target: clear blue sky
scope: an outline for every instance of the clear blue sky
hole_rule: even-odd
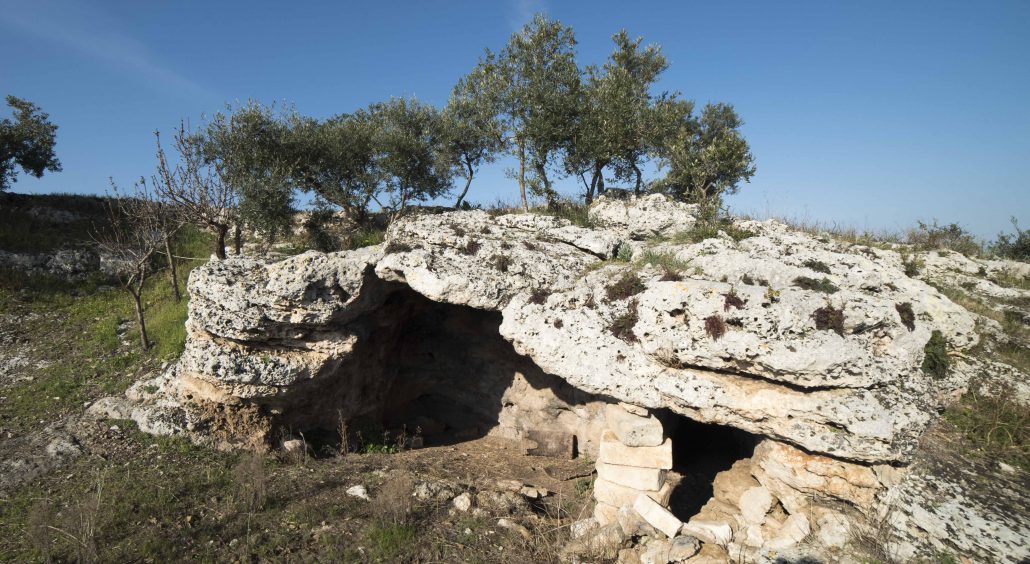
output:
[[[15,192],[104,192],[109,175],[124,185],[153,170],[152,130],[173,128],[182,117],[194,121],[236,100],[288,101],[304,114],[325,117],[395,96],[411,96],[442,105],[456,79],[473,67],[485,46],[496,49],[537,10],[574,27],[581,64],[602,61],[610,51],[610,35],[621,28],[661,45],[671,64],[660,88],[680,91],[697,102],[724,101],[736,105],[757,161],[758,173],[729,203],[737,211],[785,215],[870,228],[903,228],[922,218],[957,222],[983,236],[994,236],[1016,214],[1030,228],[1030,2],[866,2],[691,2],[427,1],[411,2],[107,1],[0,0],[0,92],[30,99],[43,107],[59,126],[57,150],[65,171],[38,179],[20,176]],[[473,185],[473,200],[515,199],[516,189],[500,163],[485,171]]]

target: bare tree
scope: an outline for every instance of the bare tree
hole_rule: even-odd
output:
[[[159,132],[155,132],[157,147],[158,170],[155,180],[155,190],[160,199],[178,208],[188,220],[211,229],[215,233],[214,254],[220,259],[226,259],[225,249],[227,234],[234,225],[238,225],[237,193],[225,179],[226,165],[212,165],[204,158],[202,138],[187,131],[185,124],[181,124],[174,138],[174,145],[180,161],[170,167],[162,147]]]
[[[151,345],[147,333],[142,300],[143,287],[146,280],[158,270],[152,266],[154,255],[160,252],[166,241],[162,206],[155,200],[145,183],[137,183],[131,195],[121,195],[112,179],[112,195],[107,201],[107,224],[99,228],[95,227],[92,235],[101,250],[113,257],[118,265],[118,276],[122,285],[133,298],[142,347],[146,351]]]

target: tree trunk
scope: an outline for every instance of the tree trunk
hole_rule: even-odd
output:
[[[228,225],[219,225],[215,227],[216,231],[216,239],[214,243],[214,250],[216,257],[220,260],[224,260],[226,256],[225,248],[228,229]]]
[[[242,253],[242,230],[240,224],[237,222],[234,227],[234,246],[235,254],[239,257]]]
[[[520,140],[518,145],[519,151],[519,185],[521,201],[523,209],[527,213],[529,209],[525,186],[525,164],[526,158],[525,147]]]
[[[472,165],[466,162],[466,165],[468,172],[467,180],[463,190],[459,196],[454,207],[457,209],[460,207],[468,191],[473,178],[474,171]]]
[[[597,194],[600,195],[604,193],[606,189],[604,184],[603,171],[599,169],[596,174],[597,174]]]
[[[150,344],[147,333],[141,297],[141,292],[142,282],[135,290],[131,285],[127,286],[133,298],[141,343],[143,350],[149,350]]]
[[[181,302],[181,293],[177,278],[177,267],[175,259],[172,253],[171,236],[166,234],[164,244],[165,242],[165,251],[168,262],[170,280],[173,291],[175,302]]]
[[[639,168],[636,163],[633,163],[632,167],[636,175],[635,194],[639,196],[641,192],[642,180],[642,174]]]

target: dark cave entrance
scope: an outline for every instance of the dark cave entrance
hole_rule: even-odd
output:
[[[362,317],[345,323],[355,340],[347,362],[342,362],[335,372],[307,381],[269,409],[279,412],[272,440],[301,436],[317,457],[336,455],[343,446],[351,451],[419,445],[437,446],[478,439],[488,434],[516,440],[525,432],[537,430],[569,434],[575,439],[584,434],[579,427],[586,406],[601,405],[600,398],[577,389],[560,378],[546,373],[527,357],[518,354],[499,332],[501,313],[432,301],[403,284],[383,282],[377,300],[380,304]],[[345,431],[348,441],[340,441]]]
[[[730,468],[739,460],[750,458],[761,437],[733,427],[699,422],[667,410],[659,410],[655,415],[664,423],[667,436],[672,439],[673,453],[673,477],[678,480],[672,492],[669,504],[672,512],[684,522],[696,514],[712,498],[714,481],[717,474]]]

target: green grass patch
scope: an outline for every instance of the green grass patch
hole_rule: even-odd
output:
[[[930,338],[924,347],[924,358],[922,364],[922,370],[927,374],[935,378],[942,378],[946,377],[950,366],[950,360],[947,355],[947,343],[942,333],[938,330],[934,330]]]
[[[946,411],[945,419],[968,439],[968,442],[988,457],[1002,461],[1030,472],[1030,408],[1012,399],[1015,394],[1002,392],[994,395],[986,395],[975,389],[964,395],[961,400]]]
[[[833,294],[840,290],[828,278],[816,279],[804,276],[794,278],[793,285],[806,290],[815,291],[828,294]]]

